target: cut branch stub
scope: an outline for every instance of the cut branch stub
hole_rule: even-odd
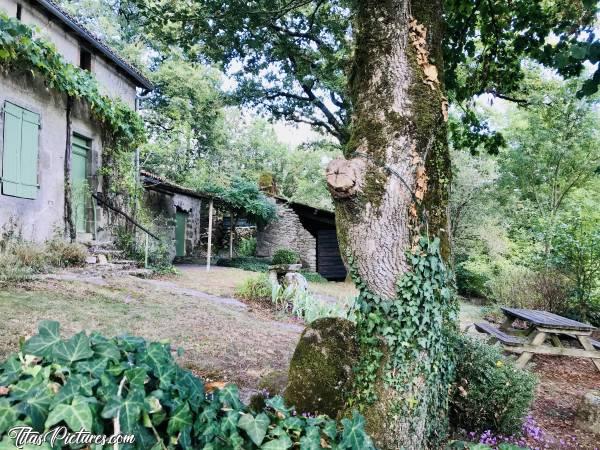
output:
[[[341,199],[351,197],[361,190],[364,171],[365,161],[355,158],[350,160],[342,159],[336,159],[330,162],[326,171],[326,176],[328,187],[333,197],[337,199]]]

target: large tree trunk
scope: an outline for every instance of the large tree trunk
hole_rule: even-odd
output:
[[[411,267],[405,253],[415,248],[421,235],[441,238],[441,256],[447,260],[449,253],[447,207],[450,167],[446,125],[448,104],[444,95],[442,51],[442,1],[436,0],[358,0],[355,18],[356,44],[353,66],[349,82],[353,100],[352,134],[345,160],[334,160],[327,169],[328,186],[335,200],[338,236],[343,252],[352,257],[353,268],[368,291],[384,299],[396,298],[396,282]],[[389,356],[385,349],[377,379],[378,400],[371,404],[362,405],[367,421],[367,428],[379,447],[385,449],[422,449],[428,447],[428,416],[431,408],[424,402],[407,412],[398,413],[397,405],[408,399],[414,392],[396,392],[383,382],[385,362]],[[414,376],[421,391],[431,388],[417,372]],[[425,352],[418,355],[419,359],[433,357]]]

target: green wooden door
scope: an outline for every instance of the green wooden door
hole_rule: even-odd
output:
[[[73,212],[77,232],[87,233],[88,215],[88,209],[90,201],[89,176],[89,159],[91,143],[89,140],[76,136],[72,136],[72,165],[71,170],[72,190]]]
[[[177,211],[176,214],[176,256],[185,256],[185,235],[187,218],[188,214],[181,211]]]

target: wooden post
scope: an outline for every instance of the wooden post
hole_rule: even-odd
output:
[[[209,211],[208,234],[207,257],[206,267],[206,271],[210,271],[211,262],[212,244],[212,232],[213,210],[213,199],[211,198],[209,202]]]
[[[230,211],[230,224],[229,245],[229,259],[233,259],[233,252],[234,232],[234,218],[233,213],[234,212]]]
[[[148,266],[149,246],[149,236],[146,232],[145,237],[145,258],[144,266],[147,270]]]
[[[530,341],[530,346],[539,346],[543,344],[547,336],[547,334],[538,330],[533,333],[533,337]],[[516,366],[523,369],[532,357],[534,353],[528,352],[523,352],[516,362]]]

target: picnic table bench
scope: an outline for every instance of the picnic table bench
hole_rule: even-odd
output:
[[[496,340],[502,343],[506,351],[521,354],[517,360],[517,366],[523,368],[534,354],[557,355],[590,358],[600,372],[600,350],[600,342],[590,338],[596,327],[544,311],[502,307],[506,320],[498,329],[487,323],[480,323],[474,324],[476,329],[489,335]],[[562,345],[561,338],[569,337],[578,341],[582,349],[566,347]],[[512,326],[516,319],[526,322],[529,327],[525,330],[517,330]],[[546,339],[550,339],[552,346],[545,344]]]

